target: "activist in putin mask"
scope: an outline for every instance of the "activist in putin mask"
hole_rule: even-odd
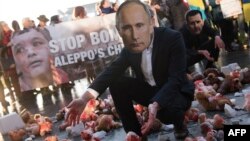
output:
[[[37,88],[45,87],[54,83],[59,84],[68,81],[67,74],[61,70],[54,67],[53,62],[53,58],[49,51],[49,42],[51,38],[48,32],[44,30],[37,28],[28,28],[30,29],[25,29],[14,34],[11,41],[13,45],[12,48],[13,55],[16,65],[17,72],[19,75],[19,81],[22,91],[31,90]]]
[[[127,8],[121,8],[122,11],[121,11],[119,15],[115,15],[118,17],[115,19],[118,19],[116,24],[117,28],[118,31],[123,40],[125,47],[134,53],[139,53],[141,52],[149,46],[152,38],[153,32],[154,23],[152,18],[147,14],[145,10],[146,10],[150,13],[147,8],[144,10],[142,6],[138,5],[134,5]]]

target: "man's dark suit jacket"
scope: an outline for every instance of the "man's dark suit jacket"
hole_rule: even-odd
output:
[[[161,107],[167,107],[171,100],[175,98],[176,94],[181,93],[191,100],[193,100],[194,88],[193,83],[188,80],[186,76],[186,51],[184,43],[182,36],[179,32],[175,31],[165,28],[154,28],[154,37],[152,55],[152,66],[153,76],[155,80],[157,86],[159,90],[151,100],[159,103]],[[128,51],[125,46],[118,58],[103,72],[99,75],[89,87],[95,90],[101,94],[116,80],[121,76],[122,76],[127,68],[130,67],[135,71],[136,77],[139,81],[144,81],[144,76],[141,69],[141,63],[142,53],[132,53]]]

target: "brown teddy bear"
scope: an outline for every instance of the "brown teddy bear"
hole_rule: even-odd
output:
[[[203,81],[205,85],[211,85],[216,91],[219,88],[225,76],[224,74],[217,69],[215,68],[210,68],[206,69],[203,73],[204,77]]]
[[[18,130],[13,130],[9,132],[8,131],[9,138],[10,136],[11,141],[23,141],[25,134],[26,136],[26,131],[23,129],[16,129]]]
[[[28,111],[24,110],[26,111],[22,111],[20,115],[25,124],[31,124],[36,123],[36,122],[33,117],[34,117],[33,114],[32,114]]]
[[[216,94],[215,96],[209,94],[202,91],[197,91],[195,95],[197,100],[198,100],[199,103],[203,106],[205,110],[209,111],[214,110],[222,110],[224,109],[224,105],[227,104],[231,106],[235,106],[234,105],[230,100],[230,99],[220,94]]]
[[[112,129],[121,127],[122,126],[121,123],[117,122],[116,123],[113,119],[113,116],[111,115],[100,115],[97,120],[96,127],[95,126],[95,131],[99,131],[103,130],[108,132],[109,131]]]
[[[244,84],[249,84],[250,82],[250,70],[248,69],[244,69],[240,71],[241,79],[241,83]]]
[[[215,91],[216,90],[220,87],[221,83],[222,85],[222,80],[219,79],[218,76],[215,76],[217,75],[213,73],[209,73],[206,78],[203,79],[203,81],[206,86],[211,85]]]
[[[238,77],[234,77],[229,75],[227,75],[221,85],[217,91],[219,93],[224,94],[222,95],[234,92],[241,90],[243,86],[242,87],[242,83],[241,83],[239,78]]]
[[[215,75],[217,77],[223,77],[224,79],[225,75],[216,68],[207,68],[203,73],[204,77],[206,77],[211,73]]]

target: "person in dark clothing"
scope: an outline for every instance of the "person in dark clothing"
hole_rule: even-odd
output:
[[[82,96],[82,97],[74,100],[67,106],[68,110],[66,118],[70,123],[74,124],[78,121],[82,111],[89,100],[97,98],[101,94],[109,87],[114,103],[127,134],[127,140],[133,131],[140,138],[145,137],[149,132],[157,118],[164,123],[174,123],[175,137],[184,139],[188,134],[188,130],[184,122],[184,116],[186,111],[190,108],[194,95],[194,84],[187,79],[186,70],[185,71],[186,61],[185,59],[186,51],[183,39],[179,32],[166,28],[154,28],[154,22],[149,9],[145,4],[140,1],[130,0],[121,4],[116,15],[116,24],[118,31],[122,38],[125,46],[120,54],[113,63],[102,72],[93,82]],[[133,101],[148,107],[149,111],[149,116],[147,122],[142,125],[140,125],[133,107]],[[128,77],[124,76],[124,73],[129,66],[134,70],[136,77]]]
[[[209,0],[209,5],[211,6],[212,10],[212,15],[214,24],[221,30],[221,35],[222,39],[225,43],[225,49],[228,51],[233,51],[233,49],[231,45],[237,37],[237,32],[234,32],[234,27],[233,20],[229,18],[224,18],[223,15],[221,8],[220,3],[221,0]]]
[[[213,67],[215,67],[214,64],[218,59],[219,55],[220,48],[224,48],[224,43],[220,37],[218,32],[210,27],[210,26],[204,23],[201,12],[198,10],[191,10],[186,13],[186,25],[183,26],[180,30],[184,38],[185,43],[187,50],[187,67],[189,67],[200,61],[204,59],[206,63],[206,68]]]

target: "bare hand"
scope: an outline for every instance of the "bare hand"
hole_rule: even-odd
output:
[[[66,119],[69,123],[69,124],[74,126],[74,125],[79,123],[81,114],[83,111],[87,103],[90,99],[94,98],[93,95],[88,92],[86,92],[83,96],[82,98],[76,99],[72,101],[71,102],[67,107],[68,108],[68,112],[66,114]]]
[[[155,104],[150,104],[148,107],[149,113],[149,117],[147,122],[145,123],[144,124],[141,128],[141,131],[143,135],[145,135],[149,133],[153,126],[154,122],[156,119],[157,112],[158,108],[158,104],[157,104],[153,103]]]
[[[87,102],[85,100],[78,98],[80,99],[76,99],[71,102],[67,107],[68,108],[68,112],[66,114],[66,119],[69,123],[70,125],[74,125],[79,123],[81,114],[85,107]]]
[[[225,45],[223,41],[219,36],[215,36],[215,47],[221,48],[225,48]]]

